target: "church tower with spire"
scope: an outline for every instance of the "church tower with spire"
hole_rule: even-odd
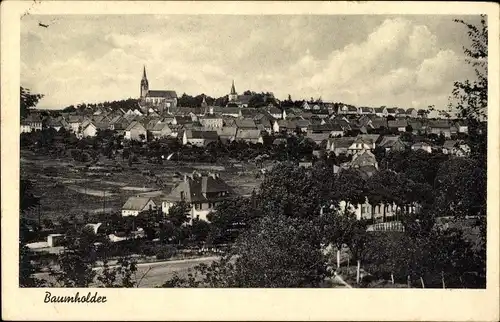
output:
[[[233,102],[238,100],[238,95],[235,89],[234,80],[233,80],[230,93],[228,97],[230,102],[233,101]]]
[[[146,74],[145,65],[143,68],[143,74],[140,85],[140,95],[141,99],[145,99],[146,95],[147,95],[149,90],[149,86]]]

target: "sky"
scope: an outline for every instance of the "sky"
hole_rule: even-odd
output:
[[[62,15],[56,16],[28,15],[21,19],[21,85],[44,95],[38,108],[62,108],[72,104],[89,103],[138,97],[143,66],[145,65],[150,89],[163,90],[175,90],[179,96],[185,93],[195,96],[203,93],[216,98],[228,94],[233,79],[238,93],[246,90],[273,92],[279,99],[286,99],[289,93],[294,100],[322,97],[323,101],[342,102],[359,106],[390,106],[423,108],[432,105],[445,110],[455,80],[473,79],[475,73],[464,61],[463,47],[470,44],[465,27],[452,21],[457,18],[475,23],[479,21],[479,16],[419,15],[246,15]],[[41,27],[38,23],[47,24],[48,28]]]

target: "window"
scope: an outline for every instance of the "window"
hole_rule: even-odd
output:
[[[180,195],[182,202],[185,198],[184,191],[181,191],[180,194]]]

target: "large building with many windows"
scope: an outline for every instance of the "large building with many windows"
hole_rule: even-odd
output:
[[[193,173],[191,176],[185,175],[183,180],[176,186],[172,190],[169,195],[162,200],[162,210],[165,215],[168,215],[170,209],[176,202],[183,201],[190,205],[190,215],[191,219],[198,219],[207,220],[207,214],[214,210],[217,204],[227,199],[235,196],[233,189],[227,185],[225,181],[220,178],[218,174],[201,174]]]

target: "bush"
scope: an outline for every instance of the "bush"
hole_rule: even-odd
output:
[[[157,253],[157,246],[153,245],[155,244],[148,243],[146,243],[139,248],[141,248],[140,251],[141,255],[150,256],[155,256]]]
[[[177,250],[174,246],[168,245],[164,246],[161,246],[157,252],[156,257],[156,259],[161,260],[168,259],[172,257],[177,254]]]

